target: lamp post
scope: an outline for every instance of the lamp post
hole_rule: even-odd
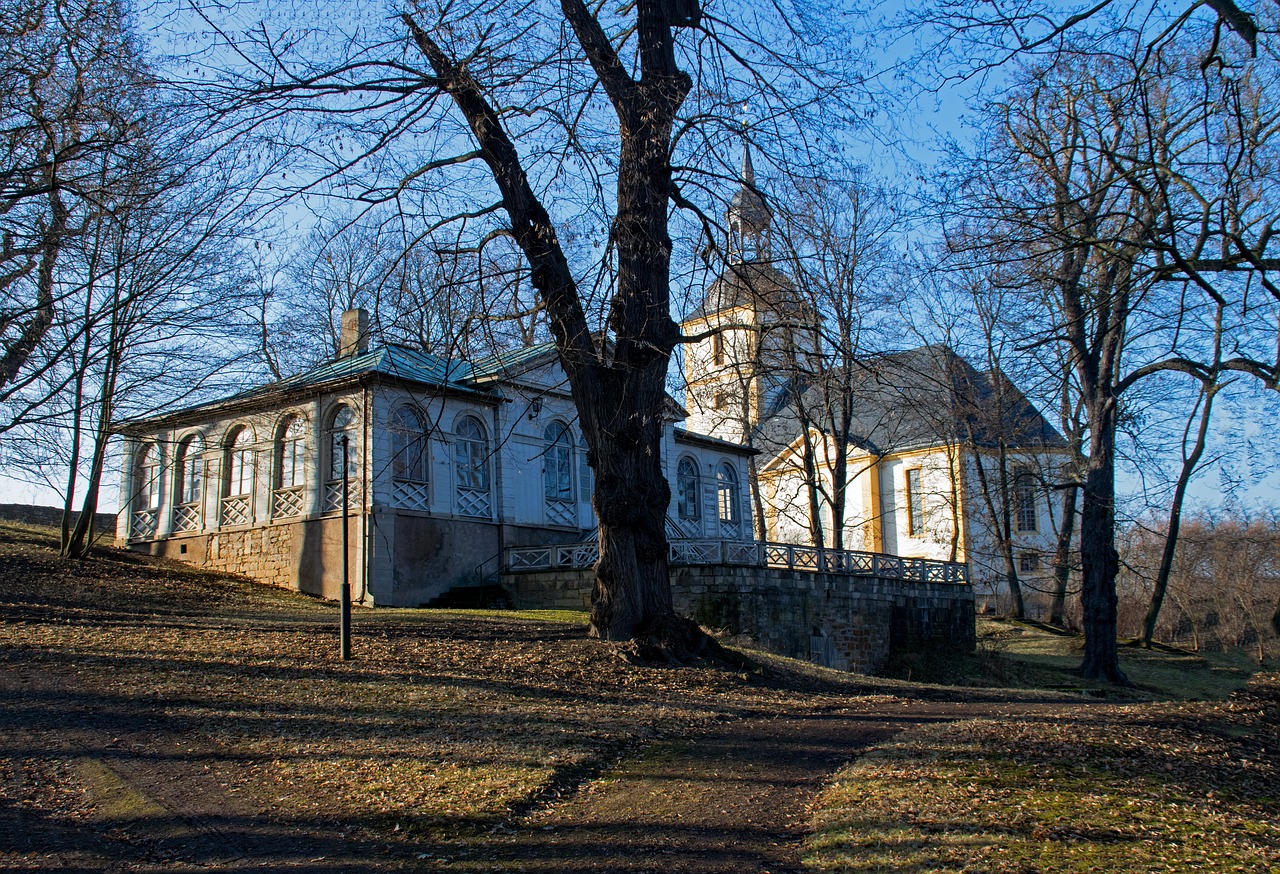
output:
[[[342,580],[340,596],[340,658],[344,661],[351,660],[351,615],[349,569],[349,468],[348,464],[349,452],[349,436],[344,433],[341,439],[343,476],[342,485]]]

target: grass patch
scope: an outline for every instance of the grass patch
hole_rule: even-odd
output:
[[[1120,665],[1135,686],[1118,688],[1105,683],[1085,682],[1075,672],[1082,658],[1083,637],[1041,625],[1005,619],[978,619],[976,652],[967,656],[925,650],[896,653],[886,670],[887,677],[948,685],[1075,691],[1097,697],[1117,697],[1133,700],[1222,700],[1245,686],[1257,671],[1275,670],[1280,666],[1273,663],[1260,666],[1242,653],[1204,655],[1168,647],[1149,650],[1138,646],[1121,646]]]
[[[1220,871],[1280,872],[1280,675],[1264,675],[1228,702],[1103,707],[920,727],[883,746],[841,773],[819,800],[805,863],[817,871],[1058,872]]]

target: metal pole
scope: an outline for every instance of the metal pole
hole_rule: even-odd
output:
[[[342,580],[340,598],[340,656],[343,661],[351,660],[351,614],[349,570],[349,533],[348,529],[349,497],[349,470],[348,466],[349,448],[349,436],[344,433],[341,439],[343,475],[342,488]]]

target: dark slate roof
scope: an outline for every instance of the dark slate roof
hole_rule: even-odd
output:
[[[971,431],[979,446],[994,446],[1000,423],[992,420],[1002,400],[1004,433],[1011,436],[1010,447],[1051,448],[1067,446],[1063,438],[1004,374],[980,372],[945,345],[934,345],[862,359],[850,366],[848,374],[853,403],[848,433],[855,445],[874,454],[907,451],[956,440],[967,440]],[[757,428],[754,444],[778,450],[794,441],[800,434],[801,411],[807,411],[813,425],[827,431],[831,426],[822,411],[823,392],[815,377],[808,376],[787,381]],[[829,373],[829,378],[840,381],[846,372]]]
[[[689,319],[701,318],[716,312],[742,307],[752,307],[773,312],[784,317],[804,318],[807,308],[795,291],[794,284],[789,276],[768,261],[752,260],[728,264],[726,269],[708,288],[701,305],[690,315]]]
[[[732,197],[728,211],[730,216],[738,216],[747,229],[758,233],[767,229],[772,221],[772,211],[756,186],[754,170],[749,145],[744,142],[744,148],[740,187]]]

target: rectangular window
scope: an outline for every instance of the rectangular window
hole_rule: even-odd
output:
[[[1039,553],[1033,552],[1022,552],[1019,556],[1019,571],[1023,573],[1033,573],[1040,571],[1040,557]]]
[[[725,361],[724,339],[722,334],[717,333],[712,338],[712,351],[713,363],[716,365],[723,365]]]
[[[922,472],[920,468],[913,468],[905,471],[905,502],[907,513],[907,533],[911,536],[921,536],[924,532],[924,494],[922,484]]]
[[[228,480],[228,496],[239,496],[251,494],[253,490],[253,449],[236,448],[230,452],[230,466]]]
[[[1023,533],[1034,533],[1038,530],[1037,481],[1034,473],[1029,467],[1015,468],[1013,497],[1016,532]]]

